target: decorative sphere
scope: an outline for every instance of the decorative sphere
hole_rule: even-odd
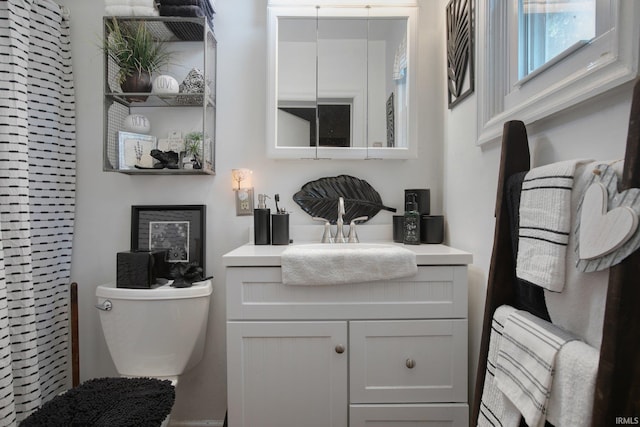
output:
[[[167,75],[158,75],[153,82],[152,92],[156,94],[177,94],[179,91],[179,85],[176,79],[171,76]]]
[[[150,130],[150,123],[149,119],[145,116],[140,114],[132,114],[127,116],[124,120],[123,124],[124,130],[131,132],[138,133],[147,134]]]

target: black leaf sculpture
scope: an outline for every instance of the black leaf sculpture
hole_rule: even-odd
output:
[[[345,210],[344,221],[348,222],[355,218],[365,216],[370,219],[381,210],[396,212],[395,208],[384,206],[379,194],[367,181],[348,175],[341,175],[334,177],[327,177],[306,183],[293,197],[294,201],[306,212],[313,217],[319,217],[327,219],[333,224],[337,222],[338,202],[339,197],[343,197],[345,204]]]

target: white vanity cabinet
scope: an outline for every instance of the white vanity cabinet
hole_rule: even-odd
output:
[[[294,286],[282,284],[278,253],[282,248],[245,245],[223,256],[226,267],[228,419],[230,427],[342,427],[432,425],[468,426],[467,264],[471,262],[471,255],[442,245],[422,245],[411,249],[417,251],[418,272],[415,276],[397,280],[329,286]]]

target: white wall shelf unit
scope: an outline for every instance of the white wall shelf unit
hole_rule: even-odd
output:
[[[108,37],[108,24],[115,18],[122,27],[144,24],[157,42],[164,43],[171,54],[168,65],[163,70],[151,76],[152,80],[162,74],[171,75],[180,84],[193,69],[201,70],[205,83],[203,92],[186,92],[181,89],[180,93],[123,93],[117,80],[118,66],[104,52],[104,138],[103,170],[135,175],[154,175],[159,174],[182,175],[215,175],[216,99],[216,76],[217,42],[212,29],[204,17],[193,18],[177,17],[115,17],[105,16],[103,20],[104,38]],[[122,145],[120,132],[125,131],[124,119],[131,114],[139,114],[148,118],[151,128],[149,133],[152,147],[164,151],[159,142],[176,133],[183,138],[190,133],[196,132],[204,136],[200,145],[201,168],[183,167],[185,154],[181,151],[179,161],[180,169],[156,168],[143,169],[127,163]],[[145,101],[129,101],[133,97],[146,97]],[[147,157],[146,165],[155,160]]]

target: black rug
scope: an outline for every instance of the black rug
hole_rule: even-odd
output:
[[[90,380],[57,396],[46,403],[22,422],[21,427],[44,426],[49,427],[64,426],[127,427],[125,426],[155,427],[159,426],[171,411],[175,398],[175,391],[170,381],[146,378],[100,378]]]

